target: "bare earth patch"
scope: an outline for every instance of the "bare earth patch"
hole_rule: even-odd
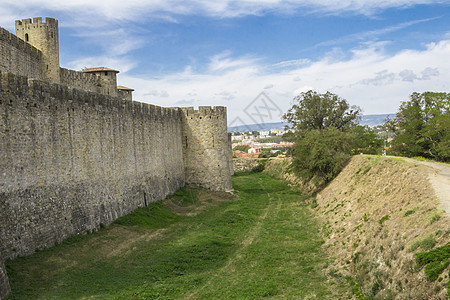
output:
[[[440,200],[440,206],[445,212],[448,217],[450,217],[450,165],[438,162],[422,161],[411,159],[405,159],[409,162],[422,165],[428,167],[426,168],[430,182],[436,194]]]

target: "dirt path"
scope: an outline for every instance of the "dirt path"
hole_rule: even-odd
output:
[[[416,164],[419,164],[425,166],[427,171],[430,182],[434,189],[436,196],[440,199],[441,209],[445,210],[447,216],[450,217],[450,165],[442,163],[426,161],[421,161],[409,158],[405,158],[406,161]]]

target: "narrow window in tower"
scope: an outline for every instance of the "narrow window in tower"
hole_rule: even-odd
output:
[[[25,41],[29,42],[27,41],[29,41],[29,37],[28,33],[26,34],[25,35]]]
[[[185,148],[188,148],[188,138],[189,137],[185,136]]]
[[[212,136],[212,146],[214,149],[215,145],[214,136]]]
[[[51,38],[55,37],[54,36],[54,33],[52,31],[51,33]]]
[[[105,71],[105,76],[109,75],[107,74],[109,73]]]

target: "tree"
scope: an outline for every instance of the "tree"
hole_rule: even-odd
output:
[[[294,130],[298,134],[302,135],[309,130],[322,130],[330,127],[334,127],[340,130],[344,130],[354,126],[358,123],[361,116],[361,109],[356,106],[350,106],[345,99],[341,99],[336,95],[329,92],[321,94],[311,90],[295,97],[293,105],[283,117],[284,120],[291,124],[290,128]]]
[[[351,129],[356,126],[361,115],[361,109],[356,106],[350,106],[345,99],[342,99],[331,93],[320,94],[313,91],[309,91],[294,98],[294,104],[282,118],[291,124],[290,129],[294,130],[285,137],[295,142],[293,149],[293,160],[292,167],[297,174],[306,179],[310,179],[315,176],[322,178],[326,183],[337,175],[351,156],[352,142],[352,136]]]
[[[438,160],[446,161],[450,161],[450,152],[449,148],[450,144],[450,93],[442,93],[427,92],[423,93],[413,93],[408,101],[403,101],[395,118],[387,120],[386,126],[395,133],[396,137],[392,142],[392,153],[409,157],[416,156],[421,156]]]
[[[378,138],[378,135],[372,130],[364,126],[358,125],[351,129],[352,139],[352,154],[364,153],[365,154],[380,154],[384,143],[382,139]]]
[[[305,133],[304,137],[297,140],[293,152],[294,154],[292,167],[297,174],[306,179],[310,179],[315,176],[322,178],[326,183],[334,178],[346,164],[351,155],[351,146],[352,136],[349,132],[341,131],[334,127],[329,127],[322,130],[310,130]]]
[[[248,145],[238,145],[234,147],[233,150],[234,151],[238,150],[247,153],[250,148],[250,146]]]

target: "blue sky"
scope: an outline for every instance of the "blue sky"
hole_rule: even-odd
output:
[[[1,0],[0,25],[13,32],[14,20],[39,16],[58,18],[60,27],[60,62],[63,67],[79,70],[85,67],[107,66],[122,71],[118,76],[119,84],[134,88],[134,100],[165,106],[178,106],[223,105],[228,107],[228,124],[251,123],[255,120],[248,109],[266,110],[265,116],[257,121],[279,122],[279,112],[285,112],[290,106],[295,95],[313,88],[322,93],[330,91],[361,107],[365,114],[395,113],[401,101],[407,100],[411,92],[436,91],[448,91],[450,82],[450,1],[404,0],[397,1],[341,0],[240,0],[207,1],[157,0],[152,1],[136,0],[119,1],[57,0]],[[276,109],[269,113],[267,101]],[[258,97],[262,91],[270,100]]]

